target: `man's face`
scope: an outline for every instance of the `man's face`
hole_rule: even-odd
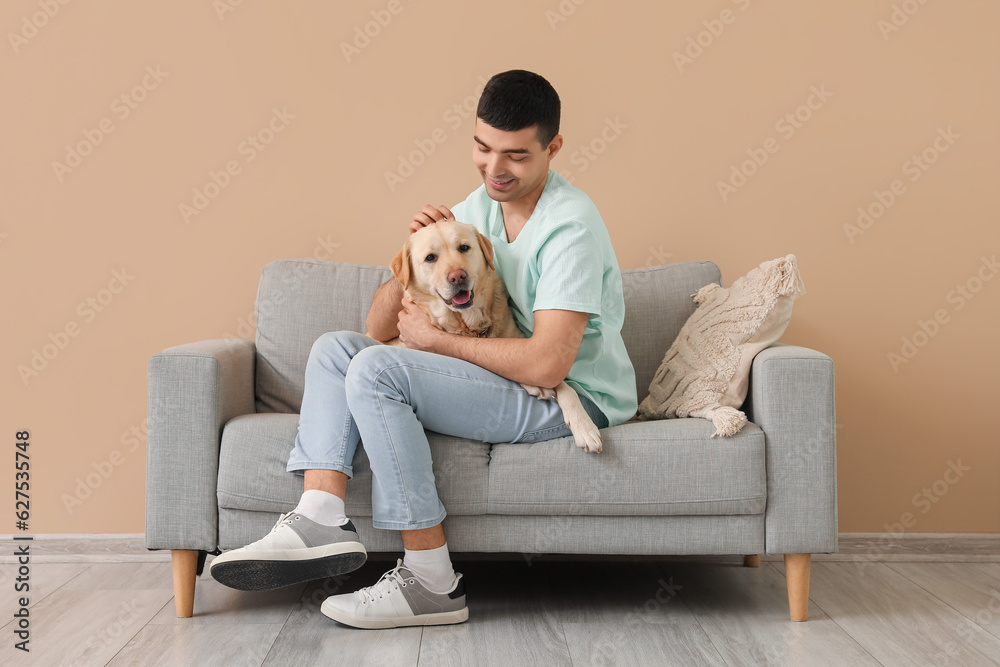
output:
[[[537,125],[516,131],[505,131],[494,128],[477,118],[474,140],[473,161],[483,178],[488,194],[493,200],[503,202],[515,201],[533,192],[544,184],[552,157],[557,153],[562,144],[562,137],[557,135],[547,147],[541,146],[537,134]]]

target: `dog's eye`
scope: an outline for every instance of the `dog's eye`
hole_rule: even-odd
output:
[[[458,250],[463,253],[468,251],[469,249],[470,251],[470,246],[466,244],[463,244],[459,246]]]
[[[436,255],[432,253],[433,254],[428,254],[425,258],[426,263],[427,262],[432,262],[436,261],[437,256]]]

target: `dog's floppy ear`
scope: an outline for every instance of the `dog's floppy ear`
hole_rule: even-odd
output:
[[[396,254],[391,261],[390,268],[394,276],[400,283],[404,289],[408,288],[410,277],[410,240],[408,239],[399,253]]]
[[[476,234],[478,242],[490,270],[495,270],[493,259],[493,246],[490,240],[484,235],[477,230],[476,229]]]

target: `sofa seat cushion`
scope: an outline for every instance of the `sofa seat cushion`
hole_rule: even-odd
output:
[[[731,438],[711,439],[713,424],[702,419],[684,418],[643,422],[631,422],[600,430],[605,443],[601,454],[588,454],[576,447],[570,436],[536,443],[494,445],[491,452],[488,513],[515,515],[732,515],[764,513],[766,497],[766,480],[764,432],[752,422]]]
[[[712,423],[700,419],[686,418],[628,423],[602,430],[604,452],[590,455],[577,448],[570,436],[536,443],[487,444],[428,431],[438,494],[450,515],[504,514],[509,515],[732,515],[764,513],[766,496],[764,433],[752,422],[730,439],[711,439]],[[276,413],[243,415],[225,424],[221,445],[218,486],[220,508],[283,513],[295,507],[302,492],[302,477],[284,470],[297,432],[298,415]],[[348,485],[346,508],[348,516],[372,516],[370,466],[362,444],[353,461],[354,477]]]
[[[297,504],[303,489],[302,477],[285,470],[297,434],[298,414],[265,413],[243,415],[230,420],[224,427],[221,445],[218,482],[218,499],[220,508],[268,512],[287,512]],[[441,501],[451,515],[477,515],[486,513],[490,449],[489,444],[428,432],[436,484]],[[361,443],[353,461],[354,476],[348,485],[346,512],[348,516],[372,516],[370,463]]]

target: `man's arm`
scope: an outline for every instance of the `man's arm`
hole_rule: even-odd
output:
[[[391,277],[388,281],[379,287],[376,292],[366,319],[367,334],[379,342],[385,342],[399,336],[397,325],[399,312],[403,309],[402,304],[403,290],[402,286],[395,277]]]
[[[476,338],[441,332],[442,336],[435,336],[428,350],[469,361],[513,381],[536,386],[553,388],[566,377],[575,360],[589,317],[588,313],[554,309],[534,311],[534,327],[532,336],[526,339]]]

